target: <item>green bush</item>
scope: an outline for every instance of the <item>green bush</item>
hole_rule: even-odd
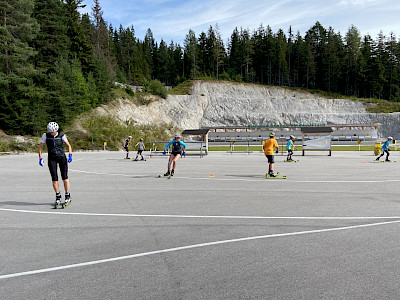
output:
[[[168,95],[166,87],[164,83],[162,83],[158,80],[153,80],[145,84],[145,91],[150,93],[154,95],[157,95],[165,99],[166,99],[167,95]]]
[[[175,95],[191,95],[192,93],[193,81],[189,80],[184,82],[183,82],[168,91],[168,94]]]
[[[174,132],[177,130],[172,126],[166,125],[162,126],[148,125],[142,125],[138,126],[130,121],[126,121],[125,124],[121,124],[116,120],[110,117],[100,116],[93,116],[88,117],[82,121],[82,126],[85,131],[66,131],[68,138],[72,145],[73,149],[90,150],[102,150],[103,148],[104,142],[107,142],[106,150],[118,150],[123,149],[123,144],[127,137],[132,136],[133,137],[132,144],[136,144],[140,138],[143,138],[147,149],[149,148],[149,142],[156,141],[169,141],[170,137],[170,131]]]

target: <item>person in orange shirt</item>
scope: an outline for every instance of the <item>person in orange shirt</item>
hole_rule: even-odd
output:
[[[274,149],[276,149],[276,153],[278,153],[279,150],[277,142],[275,138],[275,133],[271,132],[269,135],[270,138],[266,141],[264,142],[263,147],[264,153],[267,158],[269,164],[269,168],[268,175],[272,177],[274,177],[276,176],[273,171],[274,169]]]

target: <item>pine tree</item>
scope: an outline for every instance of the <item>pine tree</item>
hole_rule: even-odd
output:
[[[189,30],[189,32],[186,36],[184,43],[185,50],[185,54],[187,58],[188,62],[186,66],[189,75],[191,79],[193,79],[197,78],[198,67],[197,62],[198,49],[197,48],[197,39],[194,32],[195,31]]]
[[[70,45],[70,41],[67,35],[67,30],[66,21],[67,23],[65,4],[60,0],[35,0],[35,4],[34,15],[33,15],[40,25],[40,30],[37,36],[34,40],[33,44],[37,52],[37,56],[35,58],[35,62],[38,67],[43,68],[46,73],[52,72],[55,62],[61,58],[67,58],[69,53]]]
[[[252,56],[254,52],[253,42],[252,41],[249,34],[248,30],[241,30],[241,35],[240,33],[242,47],[243,55],[243,62],[245,70],[245,81],[250,82],[252,82],[254,78],[254,74],[252,60]]]
[[[346,44],[345,49],[344,67],[346,79],[344,92],[348,95],[353,95],[357,96],[359,71],[360,71],[359,66],[361,39],[358,29],[352,25],[346,34],[345,39]]]
[[[230,38],[228,49],[229,65],[229,69],[228,73],[230,74],[231,78],[233,78],[237,75],[240,75],[240,78],[243,78],[242,67],[243,62],[242,61],[242,51],[240,43],[240,36],[239,32],[237,28],[235,28]]]
[[[33,84],[38,72],[30,61],[37,54],[30,45],[38,31],[38,25],[35,19],[32,18],[34,4],[32,0],[16,0],[14,1],[0,1],[0,10],[2,13],[2,20],[0,28],[0,128],[10,133],[31,133],[37,130],[41,120],[46,118],[45,113],[37,109],[39,101],[45,96],[44,90]],[[36,115],[32,114],[35,112],[39,113]]]
[[[288,71],[287,54],[287,42],[286,37],[283,31],[284,30],[279,30],[277,35],[276,36],[276,43],[275,47],[276,51],[276,66],[277,70],[275,84],[280,85],[284,85],[287,78]]]

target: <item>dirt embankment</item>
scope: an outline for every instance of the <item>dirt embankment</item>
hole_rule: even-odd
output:
[[[173,125],[183,129],[191,129],[206,126],[240,126],[266,124],[301,124],[314,123],[337,124],[370,124],[381,123],[379,130],[380,135],[390,135],[400,138],[400,113],[382,114],[368,113],[364,102],[344,99],[329,99],[302,91],[294,91],[286,88],[224,82],[195,81],[191,95],[170,95],[165,99],[154,101],[147,105],[141,105],[129,100],[121,99],[111,104],[102,106],[96,109],[96,114],[109,115],[123,122],[130,120],[140,124],[151,124],[160,125],[165,123]]]

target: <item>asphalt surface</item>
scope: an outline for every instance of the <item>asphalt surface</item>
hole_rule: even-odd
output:
[[[283,163],[284,156],[276,156],[275,170],[287,176],[287,180],[265,179],[266,159],[261,153],[243,154],[212,153],[205,158],[193,157],[181,158],[172,179],[156,177],[166,171],[167,157],[155,157],[145,162],[123,160],[124,152],[74,153],[69,173],[71,184],[72,204],[65,209],[53,210],[54,195],[47,167],[39,168],[37,155],[0,156],[0,299],[398,299],[400,288],[400,198],[400,163],[378,163],[370,152],[334,152],[331,158],[324,152],[306,153],[306,157],[296,156],[298,163]],[[391,151],[391,159],[400,159],[400,152]]]

